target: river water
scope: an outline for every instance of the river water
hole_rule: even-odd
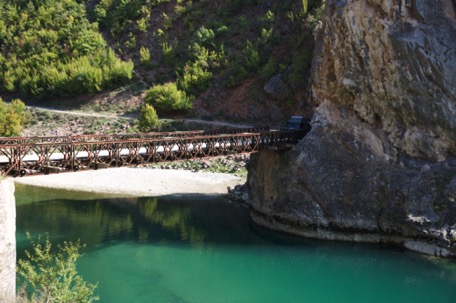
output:
[[[78,264],[79,273],[88,281],[100,283],[96,291],[102,303],[230,303],[291,303],[388,302],[423,302],[456,303],[456,261],[441,260],[392,247],[311,240],[275,233],[257,226],[251,222],[246,210],[222,198],[191,196],[176,198],[121,198],[16,185],[18,257],[24,257],[24,250],[30,246],[24,236],[27,230],[34,235],[49,233],[52,242],[79,239],[88,246]]]

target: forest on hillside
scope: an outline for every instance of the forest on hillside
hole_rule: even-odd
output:
[[[83,95],[91,95],[118,87],[127,83],[140,83],[145,91],[145,101],[161,111],[189,110],[196,99],[204,103],[224,90],[234,89],[251,80],[261,88],[269,78],[278,74],[290,89],[283,98],[285,106],[304,90],[312,56],[315,32],[322,14],[324,0],[290,0],[277,1],[257,0],[236,0],[230,1],[208,0],[0,0],[0,96],[15,96],[27,101]],[[262,99],[262,93],[254,88],[249,90],[252,98]]]
[[[0,2],[0,36],[2,40],[0,48],[0,92],[16,93],[41,99],[59,96],[69,96],[79,94],[94,93],[122,83],[132,78],[133,65],[131,61],[125,62],[121,61],[99,33],[97,24],[89,22],[84,4],[74,0],[9,0]]]

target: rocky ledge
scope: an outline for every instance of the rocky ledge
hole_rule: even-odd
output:
[[[314,122],[312,131],[292,150],[287,152],[273,151],[263,151],[250,157],[248,185],[250,199],[249,204],[254,221],[270,228],[299,235],[324,239],[364,242],[392,243],[433,255],[448,257],[456,256],[456,158],[448,157],[445,161],[439,162],[413,158],[404,154],[398,155],[393,160],[378,138],[379,131],[360,121],[353,112],[343,107],[333,109],[331,103],[320,107]],[[340,128],[340,123],[347,123],[356,128],[342,133]],[[331,121],[322,119],[322,115],[331,113]]]

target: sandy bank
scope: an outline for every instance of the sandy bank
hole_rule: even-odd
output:
[[[199,194],[216,195],[227,194],[227,186],[234,186],[238,184],[244,183],[244,179],[232,175],[216,173],[205,173],[201,172],[195,173],[190,171],[135,168],[114,168],[110,169],[95,170],[57,174],[31,176],[13,179],[17,183],[52,188],[124,195],[143,196],[156,196],[186,194]]]

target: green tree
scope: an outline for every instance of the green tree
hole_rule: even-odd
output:
[[[6,104],[0,97],[0,136],[10,137],[14,136],[18,136],[21,134],[23,126],[29,122],[30,116],[28,112],[24,103],[18,99],[14,99],[10,104]]]
[[[138,129],[142,132],[149,132],[151,131],[158,126],[159,123],[158,116],[155,109],[152,105],[147,104],[143,104],[145,105],[142,105],[139,111],[138,124]]]
[[[191,97],[188,97],[184,91],[178,89],[176,83],[172,82],[152,86],[146,93],[145,100],[148,104],[152,105],[156,108],[161,109],[166,111],[183,110],[190,109],[192,105],[192,101]]]
[[[200,92],[204,91],[208,86],[212,77],[212,73],[206,69],[202,67],[196,62],[191,64],[187,63],[184,67],[183,71],[178,80],[179,87],[188,93],[195,95]]]
[[[18,302],[43,303],[90,303],[98,300],[98,296],[94,296],[94,291],[97,286],[84,281],[82,277],[77,273],[76,266],[77,261],[81,256],[80,250],[84,247],[79,241],[75,243],[71,242],[64,242],[63,245],[58,245],[56,253],[51,251],[52,246],[48,236],[42,244],[39,236],[38,241],[34,242],[30,235],[26,234],[33,247],[32,252],[26,251],[27,260],[19,260],[18,265],[18,274],[23,278],[23,282],[18,294]]]

